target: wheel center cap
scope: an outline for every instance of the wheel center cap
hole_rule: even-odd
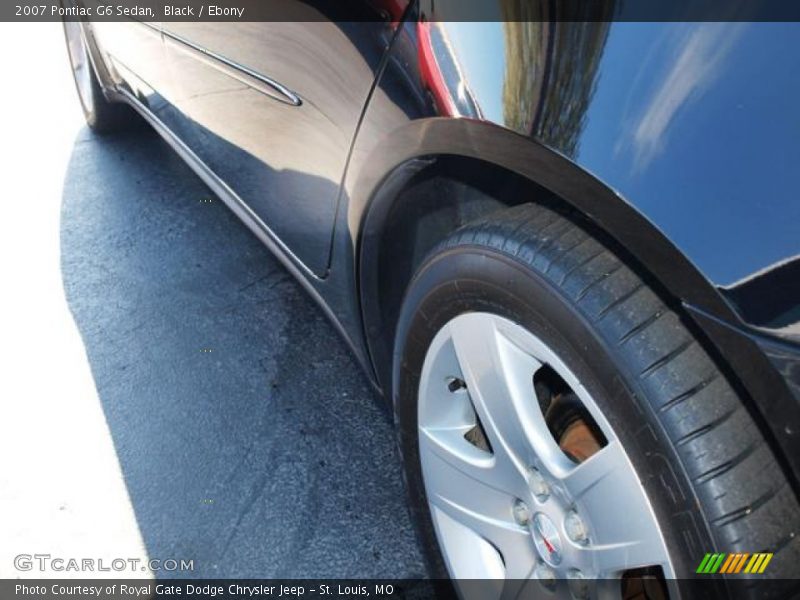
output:
[[[543,560],[553,566],[560,564],[562,560],[562,545],[558,529],[551,519],[542,513],[537,513],[531,521],[530,529],[534,543],[539,553]]]

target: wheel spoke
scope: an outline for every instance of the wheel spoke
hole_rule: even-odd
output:
[[[666,564],[668,560],[659,532],[659,528],[637,476],[618,441],[612,440],[608,445],[584,462],[576,466],[563,480],[564,486],[575,500],[580,512],[591,516],[593,529],[590,533],[591,543],[581,551],[583,562],[599,575],[613,574],[634,567]]]
[[[420,429],[420,444],[421,448],[434,454],[447,463],[462,475],[473,480],[473,484],[490,488],[510,498],[516,498],[525,495],[526,490],[524,482],[518,477],[509,477],[495,457],[476,449],[464,439],[465,430],[461,428],[448,429],[444,428],[428,427]]]
[[[620,478],[630,478],[634,474],[621,446],[616,440],[611,440],[606,446],[585,461],[573,467],[562,479],[563,484],[573,498],[581,498],[590,495],[595,487],[601,486],[601,491],[613,491],[608,487],[609,479],[619,482]]]
[[[474,532],[497,549],[503,557],[507,570],[513,571],[515,577],[525,576],[534,557],[531,547],[528,530],[514,521],[512,510],[514,496],[484,483],[492,480],[495,476],[491,458],[487,458],[486,466],[481,466],[454,453],[450,453],[431,436],[423,435],[421,439],[421,452],[426,489],[429,503],[452,519]]]
[[[457,356],[472,402],[492,445],[493,452],[502,466],[524,474],[535,458],[546,463],[566,460],[550,434],[533,392],[533,375],[541,366],[540,362],[498,331],[492,318],[484,314],[463,315],[458,321],[450,323],[450,331]]]
[[[518,581],[530,579],[533,575],[538,558],[530,540],[530,533],[526,529],[523,536],[513,540],[513,544],[509,544],[505,547],[499,549],[502,553],[505,566],[505,576],[507,580],[514,580]]]
[[[641,567],[660,566],[666,569],[668,558],[658,537],[658,529],[653,534],[639,536],[635,535],[626,539],[620,534],[620,542],[603,544],[593,544],[589,547],[580,550],[580,555],[579,561],[586,566],[587,571],[595,573],[599,576],[616,576],[627,570]]]

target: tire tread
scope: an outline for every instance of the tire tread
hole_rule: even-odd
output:
[[[728,381],[680,319],[630,267],[575,222],[541,205],[525,204],[495,213],[462,228],[432,253],[448,247],[475,245],[497,249],[532,269],[573,301],[600,333],[635,365],[641,385],[647,390],[646,398],[680,456],[719,548],[743,552],[770,551],[776,553],[765,576],[776,578],[791,578],[800,559],[800,546],[794,534],[800,527],[800,507],[766,441]]]

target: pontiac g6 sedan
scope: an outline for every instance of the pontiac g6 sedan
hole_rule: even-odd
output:
[[[527,22],[523,2],[496,1],[504,22],[462,22],[424,0],[359,0],[362,20],[341,21],[329,2],[291,0],[292,22],[64,22],[68,51],[87,124],[102,134],[147,121],[275,254],[325,311],[393,412],[412,512],[435,577],[502,580],[492,588],[499,596],[569,594],[575,597],[629,597],[646,581],[652,597],[685,596],[701,577],[723,594],[742,579],[773,579],[779,593],[794,594],[800,554],[800,126],[796,101],[800,95],[800,27],[784,23]],[[726,563],[697,570],[707,552],[727,556]],[[757,596],[766,589],[757,581],[736,593]]]

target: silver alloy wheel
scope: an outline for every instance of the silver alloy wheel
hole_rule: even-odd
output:
[[[80,100],[83,106],[84,110],[88,112],[92,107],[92,84],[91,80],[92,74],[91,70],[92,68],[82,34],[80,23],[75,21],[65,21],[64,24],[66,35],[69,56]]]
[[[489,313],[466,313],[451,320],[435,336],[426,355],[421,376],[418,403],[419,446],[424,483],[440,547],[451,576],[456,579],[542,579],[542,584],[577,598],[594,592],[592,585],[619,589],[619,581],[599,584],[598,579],[619,579],[626,570],[660,565],[666,579],[674,578],[674,571],[650,502],[626,453],[606,418],[573,373],[546,344],[518,324]],[[546,365],[555,371],[576,395],[604,435],[606,444],[583,462],[577,463],[567,456],[552,435],[533,388],[534,374]],[[489,443],[483,449],[467,439],[478,425]]]

